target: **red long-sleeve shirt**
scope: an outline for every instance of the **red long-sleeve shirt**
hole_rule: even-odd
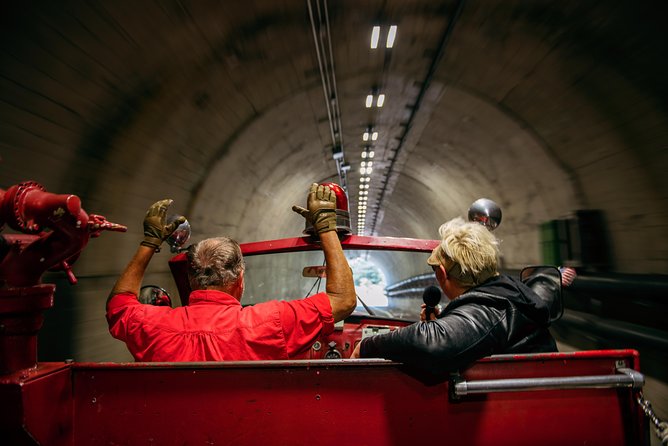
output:
[[[334,323],[331,306],[326,293],[319,293],[308,298],[292,301],[272,301],[244,308],[233,296],[223,292],[208,290],[199,290],[191,293],[188,306],[173,308],[141,304],[133,293],[121,293],[112,297],[107,307],[107,319],[112,336],[125,342],[136,361],[183,362],[200,361],[247,360],[269,360],[290,359],[309,348],[318,337],[328,335],[333,331]]]

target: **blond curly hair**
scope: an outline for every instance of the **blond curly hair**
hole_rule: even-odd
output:
[[[443,264],[448,274],[465,286],[475,286],[498,274],[497,268],[499,255],[499,240],[484,226],[475,222],[466,222],[460,216],[440,225],[439,232],[442,241],[434,250],[428,261],[430,265]]]

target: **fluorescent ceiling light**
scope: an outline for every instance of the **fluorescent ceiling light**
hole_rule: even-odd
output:
[[[371,136],[372,141],[376,141],[378,137],[378,132],[373,132]]]
[[[390,26],[389,32],[388,32],[386,44],[386,48],[392,48],[395,40],[397,29],[397,25],[392,25],[394,26]]]
[[[385,95],[383,94],[379,94],[377,100],[377,107],[382,107],[384,103],[385,97]],[[367,98],[367,103],[368,101],[368,96]],[[367,108],[369,107],[368,105]]]
[[[370,45],[371,49],[375,49],[377,48],[380,34],[380,26],[374,26],[372,30],[371,41]]]
[[[364,141],[368,141],[369,139],[369,132],[365,132],[363,135],[363,139]]]
[[[366,104],[365,102],[366,108],[371,108],[371,107],[373,103],[373,95],[369,94],[366,98]]]

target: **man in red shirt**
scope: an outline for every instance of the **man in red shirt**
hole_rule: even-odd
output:
[[[224,237],[203,240],[190,248],[188,253],[189,279],[192,291],[188,306],[173,308],[141,304],[137,297],[146,268],[153,255],[182,221],[177,220],[170,225],[165,225],[165,214],[172,200],[159,201],[149,208],[144,221],[144,240],[116,283],[107,302],[107,318],[111,335],[123,341],[137,361],[200,361],[289,359],[307,350],[316,339],[333,331],[334,323],[347,317],[355,308],[356,298],[352,274],[342,249],[336,230],[336,197],[329,187],[312,184],[305,209],[294,205],[293,210],[306,218],[319,234],[326,261],[326,291],[297,301],[272,301],[244,308],[240,303],[244,287],[244,263],[239,246],[234,240]]]

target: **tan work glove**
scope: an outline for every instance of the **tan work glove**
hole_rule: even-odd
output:
[[[176,228],[186,220],[183,216],[179,217],[175,221],[168,225],[165,224],[166,214],[167,209],[172,203],[173,199],[165,199],[155,203],[148,209],[143,223],[144,229],[144,238],[140,245],[153,248],[158,252],[163,241],[167,239],[176,229]]]
[[[310,191],[307,200],[307,210],[299,206],[293,206],[292,210],[303,216],[308,222],[312,224],[315,230],[319,234],[326,232],[336,230],[336,195],[328,186],[320,185],[313,183],[310,188]]]

